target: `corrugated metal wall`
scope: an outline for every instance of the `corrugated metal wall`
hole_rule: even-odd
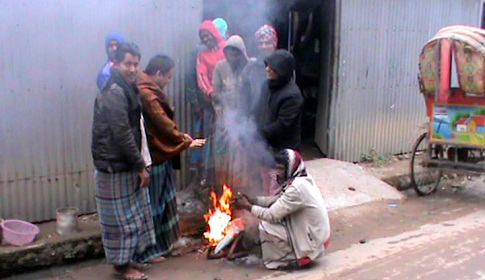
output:
[[[51,0],[29,1],[3,1],[0,14],[0,108],[2,115],[0,122],[0,217],[24,219],[30,221],[38,221],[55,218],[55,209],[62,206],[77,206],[84,213],[95,210],[93,172],[90,148],[93,104],[97,89],[95,83],[96,74],[105,62],[104,36],[111,31],[121,31],[129,40],[138,43],[142,52],[142,69],[152,56],[161,52],[171,55],[176,61],[176,74],[168,90],[177,109],[176,117],[182,130],[187,131],[189,127],[189,118],[185,115],[190,111],[184,96],[184,71],[188,64],[189,54],[195,47],[198,38],[197,29],[202,17],[202,0],[148,0],[102,1],[96,0],[74,1]],[[187,174],[178,174],[182,187],[186,182]]]
[[[419,134],[418,125],[426,121],[424,102],[419,93],[417,79],[419,54],[424,43],[443,26],[457,24],[480,25],[481,0],[386,0],[339,0],[337,7],[337,58],[338,75],[334,81],[329,128],[329,155],[338,159],[350,161],[359,161],[363,152],[367,153],[373,149],[380,155],[387,155],[410,151],[413,143]]]

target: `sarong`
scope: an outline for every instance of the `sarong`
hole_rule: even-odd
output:
[[[285,225],[269,223],[265,221],[261,221],[259,225],[260,239],[262,250],[262,257],[265,267],[269,269],[277,269],[280,267],[284,267],[297,260]]]
[[[96,171],[95,175],[97,211],[98,212],[102,233],[102,239],[106,257],[108,263],[115,265],[124,265],[133,262],[140,262],[140,256],[147,248],[155,243],[155,239],[154,228],[150,206],[150,201],[147,188],[143,189],[139,187],[139,178],[137,172],[123,172],[112,174],[104,173]]]
[[[179,218],[177,210],[176,193],[176,187],[173,167],[171,161],[167,161],[162,164],[152,166],[150,177],[149,192],[151,202],[151,206],[155,231],[156,244],[146,249],[146,250],[142,257],[144,263],[152,258],[168,254],[172,249],[174,244],[178,239],[180,235],[180,232],[178,224]]]

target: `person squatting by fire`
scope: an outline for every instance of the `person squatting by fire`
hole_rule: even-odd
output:
[[[298,152],[286,148],[275,156],[277,172],[277,180],[280,190],[275,197],[259,197],[255,199],[248,199],[242,194],[236,197],[236,203],[237,207],[246,209],[262,220],[259,226],[264,265],[271,269],[283,266],[305,266],[309,264],[323,253],[328,245],[330,237],[330,223],[324,200],[314,180],[306,170],[303,160]]]
[[[330,223],[324,200],[312,176],[307,172],[302,158],[298,152],[290,149],[285,149],[274,155],[277,169],[277,179],[279,190],[275,196],[263,196],[251,198],[240,192],[233,194],[224,192],[225,195],[233,196],[231,202],[236,210],[244,210],[261,220],[258,227],[259,235],[259,243],[261,247],[263,264],[267,269],[295,269],[308,266],[325,252],[330,240]],[[232,221],[226,220],[227,227],[225,231],[225,236],[220,236],[216,239],[212,239],[211,245],[216,254],[224,248],[228,247],[232,241],[237,242],[244,239],[245,230],[244,219],[236,219]],[[228,253],[244,255],[244,252],[236,252],[232,251],[239,245],[233,243]],[[225,205],[225,210],[230,206]],[[211,236],[215,236],[213,231]]]

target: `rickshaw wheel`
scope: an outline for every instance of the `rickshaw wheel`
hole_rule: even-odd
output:
[[[442,177],[442,171],[425,167],[422,160],[430,154],[434,158],[443,158],[444,154],[443,149],[440,145],[433,144],[429,145],[426,140],[427,138],[427,133],[423,133],[417,140],[414,145],[411,160],[411,184],[418,195],[423,196],[429,195],[437,191],[437,189]]]

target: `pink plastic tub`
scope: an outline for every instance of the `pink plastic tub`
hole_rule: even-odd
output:
[[[6,220],[0,224],[3,230],[3,237],[6,242],[13,245],[19,246],[31,243],[35,237],[40,231],[38,227],[28,222],[23,221],[19,220]]]

